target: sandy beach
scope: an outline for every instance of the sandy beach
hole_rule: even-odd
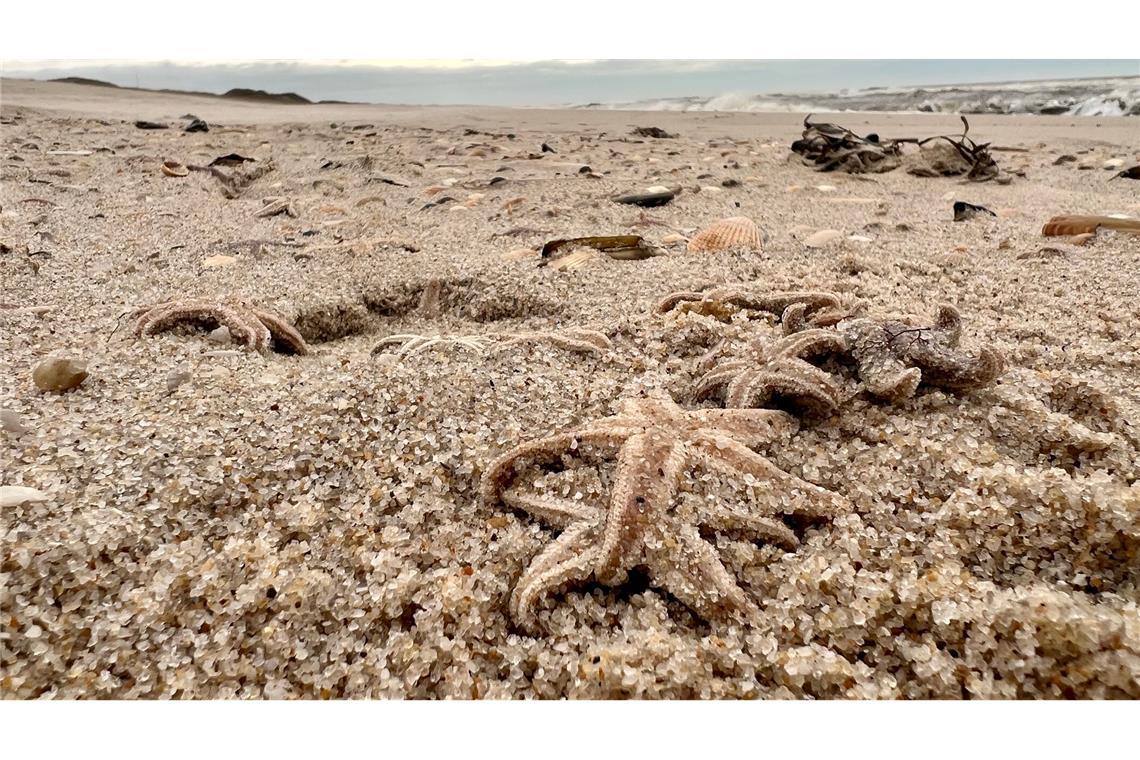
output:
[[[1140,236],[1102,230],[1088,241],[1042,236],[1042,225],[1057,214],[1140,215],[1140,181],[1109,178],[1140,161],[1140,120],[1132,117],[970,116],[970,137],[991,145],[1008,185],[953,177],[816,172],[788,153],[805,115],[343,105],[293,106],[8,79],[0,81],[3,176],[0,204],[0,487],[11,487],[0,510],[3,539],[0,693],[6,698],[1140,698]],[[903,315],[930,327],[945,303],[961,314],[961,353],[1001,355],[998,378],[961,391],[924,382],[906,399],[876,397],[850,360],[820,364],[839,389],[837,410],[812,416],[773,400],[792,428],[751,448],[803,487],[686,465],[640,562],[608,577],[586,577],[595,546],[572,520],[536,516],[541,501],[604,520],[624,476],[611,449],[573,444],[552,465],[521,464],[488,500],[484,475],[512,446],[584,428],[665,392],[688,414],[720,407],[717,398],[692,398],[711,356],[731,359],[754,340],[773,345],[788,332],[780,314],[745,308],[655,308],[666,295],[729,286],[753,293],[833,293],[852,314]],[[129,311],[174,299],[233,297],[281,316],[308,342],[307,355],[250,350],[207,324],[135,336]],[[664,254],[638,260],[595,258],[576,270],[540,265],[538,249],[552,239],[639,234]],[[843,113],[817,118],[888,138],[960,134],[957,115]],[[762,230],[763,246],[689,253],[686,242],[713,221],[747,216]],[[42,391],[32,379],[36,366],[55,357],[85,362],[87,377],[68,392]],[[697,518],[716,509],[770,517],[784,544]],[[611,199],[660,185],[681,190],[668,205],[641,209]],[[255,159],[220,176],[264,171],[246,186],[228,185],[208,165],[228,153]],[[795,520],[814,488],[829,492],[840,509]],[[560,540],[571,551],[541,579],[543,553]],[[520,579],[537,589],[526,614],[511,612]],[[954,222],[954,201],[983,205],[994,213]],[[677,137],[637,138],[630,130],[653,125]],[[726,598],[759,614],[718,616]],[[209,132],[184,133],[190,115],[208,121]],[[163,173],[164,160],[190,167],[182,177]],[[167,130],[136,129],[135,120],[170,124]],[[279,198],[283,214],[260,213]]]

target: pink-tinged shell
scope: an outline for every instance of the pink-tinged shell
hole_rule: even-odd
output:
[[[730,217],[713,223],[696,234],[688,244],[688,252],[717,252],[744,248],[758,251],[762,249],[762,236],[759,228],[751,219],[744,217]]]

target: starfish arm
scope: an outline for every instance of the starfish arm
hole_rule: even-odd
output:
[[[628,436],[628,431],[618,428],[599,428],[595,427],[561,433],[521,444],[506,452],[491,464],[483,475],[480,484],[480,495],[485,504],[492,506],[498,502],[501,492],[523,466],[541,461],[557,460],[563,454],[575,448],[582,442],[597,446],[619,448]]]
[[[976,357],[947,348],[927,343],[916,343],[908,351],[908,357],[921,368],[923,381],[932,386],[963,390],[984,386],[994,381],[1003,371],[1004,363],[1000,355],[991,349],[982,349]]]
[[[249,339],[246,344],[259,353],[267,352],[270,348],[272,343],[272,335],[270,329],[257,316],[255,310],[242,306],[233,306],[234,310],[242,319],[248,330]]]
[[[765,405],[773,395],[771,383],[772,374],[756,369],[739,372],[728,385],[724,395],[725,406],[729,408],[740,408],[759,407]]]
[[[253,309],[253,313],[262,324],[269,330],[272,340],[295,355],[305,355],[309,354],[309,348],[303,336],[288,322],[273,313],[259,309]]]
[[[577,522],[586,521],[600,522],[604,515],[601,511],[581,501],[531,494],[522,494],[509,487],[500,496],[502,502],[508,506],[522,511],[553,527],[564,529]]]
[[[852,354],[856,360],[860,379],[871,394],[892,401],[902,400],[913,396],[922,378],[922,372],[916,368],[908,368],[893,354],[889,336],[882,326],[869,319],[856,319],[848,322],[842,327]]]
[[[631,436],[620,449],[611,498],[595,572],[600,582],[615,583],[634,564],[643,547],[644,533],[650,524],[668,509],[674,495],[681,472],[687,461],[685,447],[676,443],[672,437],[654,431]]]
[[[752,514],[739,508],[736,504],[717,503],[703,505],[701,509],[702,515],[701,523],[715,530],[741,533],[754,540],[760,540],[778,545],[792,552],[799,546],[799,540],[795,533],[781,521],[767,517]]]
[[[665,313],[675,308],[678,304],[688,301],[699,301],[704,299],[707,294],[702,292],[694,291],[680,291],[669,294],[658,302],[654,308],[655,313]]]
[[[798,291],[790,291],[759,295],[741,292],[735,292],[721,299],[731,304],[748,309],[763,311],[776,315],[781,315],[788,306],[798,303],[804,303],[811,309],[838,306],[840,301],[835,294],[824,292]]]
[[[695,402],[717,393],[733,382],[741,373],[753,365],[745,360],[737,360],[723,363],[717,366],[698,380],[692,391],[692,397]]]
[[[840,390],[826,374],[813,367],[811,369],[826,376],[822,379],[802,370],[765,371],[742,373],[730,387],[725,399],[726,408],[746,408],[764,406],[775,396],[784,397],[800,407],[818,415],[829,415],[838,408],[840,401]]]
[[[525,629],[533,631],[537,628],[534,610],[535,603],[544,595],[563,586],[587,581],[591,575],[598,553],[597,540],[597,524],[583,521],[564,531],[534,559],[517,582],[510,599],[510,610],[512,618]]]
[[[804,358],[845,352],[847,348],[847,341],[837,331],[815,328],[789,335],[779,339],[770,346],[763,350],[762,356],[776,358]]]
[[[755,446],[785,440],[798,431],[799,423],[795,417],[783,411],[767,409],[702,409],[689,412],[690,418],[696,422],[702,433],[727,436],[741,442],[747,446]]]
[[[808,308],[807,304],[801,302],[792,304],[786,307],[782,313],[780,319],[783,335],[789,336],[802,331],[808,328],[806,317]]]
[[[736,476],[750,475],[759,480],[765,481],[781,494],[784,513],[805,515],[813,517],[830,517],[851,511],[851,504],[840,495],[808,482],[781,470],[766,459],[742,444],[724,436],[706,434],[694,442],[694,448],[702,453],[705,465]]]
[[[742,590],[733,576],[724,566],[714,547],[701,538],[695,526],[675,524],[671,520],[668,525],[659,526],[656,532],[660,537],[647,543],[645,561],[654,585],[664,589],[706,620],[720,620],[735,618],[751,623],[759,619],[760,611],[755,602]]]

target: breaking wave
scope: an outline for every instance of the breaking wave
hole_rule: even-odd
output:
[[[699,96],[667,98],[608,104],[594,103],[577,107],[614,110],[681,111],[806,112],[916,112],[982,114],[1037,114],[1087,116],[1140,116],[1140,76],[1131,77],[896,88],[869,88],[826,94],[766,94],[726,93],[711,97]]]

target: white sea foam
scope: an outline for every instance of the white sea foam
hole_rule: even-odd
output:
[[[692,96],[581,106],[585,108],[660,111],[824,112],[865,111],[960,113],[995,113],[1060,114],[1079,116],[1140,116],[1140,76],[1112,78],[913,87],[873,88],[814,94],[754,94],[731,92],[710,97]]]

